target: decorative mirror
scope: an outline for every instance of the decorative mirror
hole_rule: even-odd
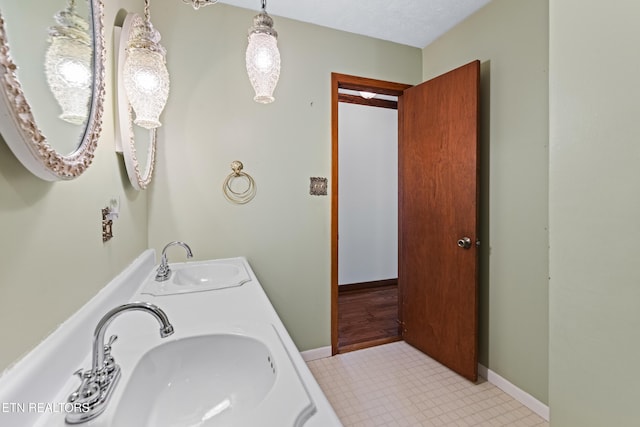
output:
[[[40,178],[49,181],[73,179],[82,174],[91,164],[101,130],[104,94],[104,73],[103,0],[0,0],[0,134],[15,155],[27,169]]]
[[[134,13],[128,13],[120,30],[118,26],[114,27],[117,41],[119,32],[118,50],[115,58],[117,82],[117,106],[118,116],[116,134],[116,151],[122,153],[130,182],[135,190],[145,190],[150,183],[154,171],[157,136],[157,128],[147,129],[134,124],[134,112],[126,93],[125,84],[124,66],[127,53],[127,47],[135,32],[134,28],[142,24],[144,19],[141,15]]]

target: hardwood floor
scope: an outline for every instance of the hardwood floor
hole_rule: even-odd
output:
[[[340,289],[338,300],[338,352],[342,353],[400,340],[398,318],[397,285],[385,285],[371,288],[348,290]]]

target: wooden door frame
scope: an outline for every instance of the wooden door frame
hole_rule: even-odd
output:
[[[374,92],[380,94],[398,97],[397,107],[399,111],[402,101],[402,95],[405,89],[412,87],[412,85],[390,82],[337,73],[331,73],[331,110],[332,132],[332,164],[331,187],[331,350],[333,355],[338,354],[338,177],[338,108],[339,102],[346,102],[388,108],[395,108],[386,102],[374,99],[369,100],[356,96],[352,96],[339,93],[339,89]]]

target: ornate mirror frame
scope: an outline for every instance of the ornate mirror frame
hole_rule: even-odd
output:
[[[147,150],[146,164],[141,172],[141,165],[138,159],[137,154],[133,118],[133,111],[125,90],[123,69],[126,56],[126,48],[131,35],[131,30],[135,20],[144,19],[137,13],[128,13],[120,30],[118,42],[118,50],[115,54],[117,90],[117,100],[116,151],[122,153],[130,183],[135,190],[143,190],[147,188],[151,181],[154,169],[157,138],[157,129],[142,130],[149,135]],[[118,29],[117,25],[114,29]]]
[[[105,50],[102,0],[89,0],[93,41],[93,88],[89,115],[84,132],[75,151],[70,154],[63,154],[56,151],[36,124],[31,107],[26,98],[16,72],[17,68],[11,57],[3,18],[0,12],[0,133],[14,154],[28,170],[38,177],[47,181],[69,180],[79,177],[91,164],[101,131],[105,90]]]

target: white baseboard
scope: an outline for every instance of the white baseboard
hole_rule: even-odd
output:
[[[484,366],[479,364],[478,367],[478,372],[480,376],[484,378],[489,382],[502,390],[547,421],[549,421],[550,415],[549,407],[513,384],[503,377]]]
[[[301,355],[304,361],[307,362],[332,356],[331,346],[326,346],[301,352]]]

